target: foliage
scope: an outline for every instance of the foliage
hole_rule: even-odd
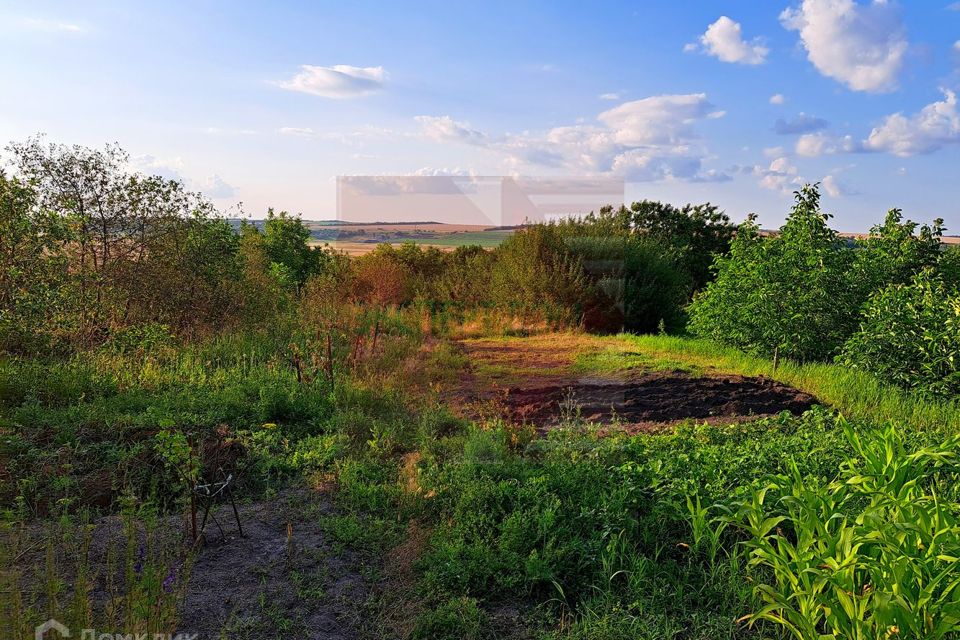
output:
[[[310,232],[298,216],[291,216],[287,211],[275,212],[271,207],[263,224],[263,241],[264,249],[272,264],[282,265],[292,282],[299,288],[310,276],[321,272],[327,261],[331,259],[331,255],[321,248],[313,248],[309,246]],[[251,227],[252,226],[248,225],[247,233]]]
[[[798,640],[823,637],[863,639],[898,637],[923,638],[952,637],[958,621],[956,588],[960,587],[960,524],[954,506],[940,496],[942,484],[954,482],[959,468],[956,450],[960,442],[957,437],[911,452],[898,428],[891,426],[882,431],[859,434],[847,425],[844,430],[855,454],[841,466],[840,476],[828,483],[806,478],[795,465],[789,475],[779,477],[756,489],[731,517],[750,535],[745,544],[763,605],[748,618],[752,621],[769,620],[785,627]]]
[[[853,255],[827,224],[830,215],[820,212],[818,188],[809,185],[796,193],[796,204],[778,235],[763,239],[752,220],[741,227],[728,255],[718,258],[715,264],[717,278],[694,301],[690,309],[690,328],[694,333],[770,357],[775,354],[800,360],[823,360],[833,355],[853,331],[858,305],[849,280]]]
[[[711,279],[710,268],[714,256],[726,253],[735,234],[736,228],[730,221],[729,217],[716,206],[709,203],[679,207],[657,201],[643,200],[620,208],[605,207],[578,220],[571,220],[565,224],[574,229],[577,235],[594,235],[598,237],[629,236],[648,239],[652,246],[659,246],[678,263],[690,282],[694,291],[701,289]]]
[[[0,170],[0,350],[25,351],[42,346],[30,343],[41,335],[43,326],[55,321],[67,302],[62,293],[62,287],[69,277],[63,249],[71,234],[67,221],[38,206],[36,190],[16,178],[9,178]]]
[[[909,220],[902,222],[902,212],[898,209],[892,209],[888,213],[883,224],[874,226],[865,240],[859,242],[854,268],[857,273],[853,283],[860,287],[864,299],[872,293],[888,285],[909,283],[914,275],[927,268],[935,267],[941,254],[941,243],[943,231],[943,219],[935,220],[932,226],[925,225],[921,226]]]
[[[892,284],[876,293],[865,307],[860,330],[845,344],[840,360],[846,365],[872,372],[882,379],[903,386],[947,397],[960,395],[960,289],[950,287],[931,268],[917,275],[907,284]]]
[[[516,232],[500,246],[490,276],[490,290],[493,304],[528,320],[542,313],[551,318],[576,322],[594,294],[583,271],[583,266],[568,250],[558,229],[550,225],[537,225]]]

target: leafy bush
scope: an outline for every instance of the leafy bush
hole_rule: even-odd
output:
[[[901,209],[892,209],[888,213],[883,224],[874,226],[865,240],[858,242],[854,267],[856,274],[852,284],[860,289],[863,300],[874,292],[891,284],[906,284],[923,269],[935,267],[941,254],[942,220],[935,220],[932,226],[925,225],[921,226],[909,220],[903,222]]]
[[[537,225],[516,232],[501,245],[491,272],[490,289],[493,303],[502,309],[528,319],[577,320],[593,295],[592,288],[584,273],[582,264],[567,248],[558,229],[551,225]]]
[[[853,259],[852,253],[827,223],[830,216],[820,211],[818,187],[808,185],[796,193],[796,204],[778,235],[764,239],[753,221],[749,220],[740,229],[728,255],[718,258],[714,267],[718,276],[690,306],[690,328],[694,333],[765,356],[779,355],[803,361],[822,360],[834,355],[855,328],[858,305],[855,291],[850,285],[849,274]]]
[[[931,269],[916,276],[907,285],[893,284],[875,294],[866,305],[860,330],[845,344],[840,360],[845,364],[872,372],[880,378],[908,388],[914,388],[937,395],[950,396],[960,393],[960,289],[950,287]]]

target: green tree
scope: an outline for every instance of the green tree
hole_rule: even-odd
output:
[[[595,235],[599,237],[620,236],[631,236],[644,238],[662,247],[662,252],[668,252],[676,263],[688,276],[693,292],[701,289],[711,278],[710,268],[715,256],[723,254],[729,250],[736,228],[727,215],[716,206],[709,203],[679,207],[657,201],[643,200],[620,208],[605,207],[580,219],[572,220],[563,224],[575,230],[575,235]]]
[[[51,335],[63,309],[65,300],[63,287],[69,278],[66,246],[71,234],[67,221],[49,210],[38,206],[36,190],[15,178],[8,178],[0,169],[0,350],[27,351],[39,347],[38,339]]]
[[[857,275],[854,281],[859,287],[864,301],[874,292],[891,284],[905,284],[910,282],[916,274],[926,268],[934,267],[940,258],[943,229],[943,219],[934,220],[933,225],[919,225],[909,220],[903,221],[902,210],[892,208],[887,214],[884,223],[873,227],[867,238],[857,243],[855,268]]]
[[[319,273],[326,256],[322,249],[310,247],[309,242],[311,235],[310,231],[298,216],[293,216],[282,210],[278,215],[271,207],[264,223],[264,248],[272,263],[283,265],[282,271],[288,274],[299,288],[310,276]]]
[[[828,223],[831,216],[820,210],[818,185],[806,185],[796,193],[796,202],[785,224],[775,236],[763,240],[752,220],[741,228],[728,256],[720,257],[715,264],[717,278],[692,303],[690,329],[697,334],[768,356],[776,354],[801,360],[824,360],[834,355],[856,327],[858,303],[856,293],[849,280],[854,255]]]
[[[100,340],[118,324],[123,324],[131,309],[131,294],[155,284],[145,272],[130,266],[142,263],[159,237],[176,227],[177,221],[194,214],[209,215],[213,213],[212,205],[201,197],[185,190],[180,182],[129,172],[129,156],[115,144],[100,149],[44,143],[41,136],[8,147],[19,175],[36,189],[37,207],[58,216],[71,225],[70,268],[75,286],[69,297],[77,309],[78,332],[81,339]]]
[[[937,269],[946,284],[956,290],[960,290],[960,245],[954,245],[944,250],[937,264]]]

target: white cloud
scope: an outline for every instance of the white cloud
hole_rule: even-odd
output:
[[[289,80],[276,83],[282,88],[318,96],[337,99],[358,97],[374,93],[382,89],[387,76],[382,66],[364,68],[347,65],[336,65],[329,67],[302,65],[299,73]]]
[[[224,181],[219,175],[215,174],[210,176],[200,183],[197,187],[202,193],[210,198],[219,199],[231,198],[235,196],[237,192],[236,188]]]
[[[802,135],[798,139],[794,150],[799,156],[815,157],[840,153],[850,153],[864,150],[862,145],[853,139],[851,135],[839,136],[827,133],[820,132]]]
[[[620,99],[620,94],[612,92],[610,93],[604,93],[599,95],[598,98],[601,100],[615,101]]]
[[[693,136],[691,125],[698,120],[714,117],[722,117],[723,112],[716,110],[703,93],[680,95],[660,95],[624,103],[600,114],[597,119],[613,131],[613,138],[617,143],[629,146],[675,144],[679,144]]]
[[[288,126],[280,128],[276,131],[281,135],[318,140],[333,141],[347,145],[359,145],[371,140],[394,138],[402,134],[389,129],[369,125],[365,125],[352,131],[318,131],[310,127],[294,127]]]
[[[449,116],[432,116],[423,115],[414,117],[421,125],[423,134],[429,139],[439,142],[448,142],[453,141],[471,144],[484,144],[487,139],[486,134],[474,129],[467,123],[455,121]]]
[[[185,181],[182,174],[184,165],[183,160],[178,157],[161,159],[149,154],[131,156],[129,161],[132,169],[135,171],[152,176],[158,176],[167,180]]]
[[[772,158],[780,157],[786,155],[786,151],[782,146],[763,148],[763,153],[765,157]]]
[[[599,114],[594,124],[584,123],[555,127],[546,131],[490,136],[448,116],[417,116],[425,136],[440,142],[457,142],[480,146],[500,155],[507,169],[515,171],[528,167],[549,168],[592,175],[614,175],[637,181],[682,180],[690,182],[730,180],[727,174],[702,167],[707,154],[693,126],[699,121],[723,116],[702,94],[654,96],[624,103]]]
[[[873,129],[863,146],[868,150],[888,152],[898,156],[908,156],[935,151],[946,145],[960,143],[960,115],[957,108],[957,96],[953,91],[943,90],[944,99],[927,105],[917,114],[908,117],[899,112],[888,116],[881,125]]]
[[[780,16],[783,26],[789,30],[798,31],[811,63],[824,75],[839,81],[855,91],[886,92],[895,89],[908,47],[903,27],[894,5],[886,0],[869,0],[865,5],[849,0],[804,0],[798,9],[785,9]]]
[[[957,40],[953,45],[953,49],[959,52],[960,52],[960,40]]]
[[[785,104],[786,100],[785,95],[777,93],[771,96],[768,102],[772,105],[781,105]]]
[[[28,17],[20,19],[19,23],[24,29],[36,31],[51,32],[80,33],[84,31],[84,28],[77,24],[68,22],[54,20],[33,18]]]
[[[320,137],[320,134],[313,129],[308,127],[282,127],[277,131],[282,135],[286,135],[307,138],[315,138]]]
[[[148,154],[131,156],[129,162],[130,168],[134,171],[151,176],[158,176],[166,180],[173,180],[183,183],[189,189],[196,190],[213,199],[220,199],[233,197],[236,193],[235,187],[229,184],[217,174],[212,175],[202,180],[194,180],[184,175],[184,162],[180,157],[160,158]]]
[[[769,165],[765,167],[758,165],[751,168],[747,172],[759,178],[759,185],[764,188],[783,193],[790,193],[797,187],[803,184],[803,179],[799,175],[798,168],[791,163],[788,157],[782,156],[772,160]]]
[[[699,41],[703,51],[707,54],[715,57],[724,62],[752,65],[763,64],[769,51],[760,38],[755,38],[749,42],[743,40],[741,24],[726,16],[722,16],[717,20],[708,26],[704,34],[700,36]],[[698,45],[690,43],[683,48],[685,52],[698,51]]]
[[[960,2],[954,2],[949,5],[946,8],[951,11],[960,11]]]
[[[836,198],[851,194],[850,190],[834,176],[832,175],[827,175],[820,181],[824,191],[830,196]]]

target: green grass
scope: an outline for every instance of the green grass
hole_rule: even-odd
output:
[[[155,439],[141,435],[163,429],[205,430],[228,423],[249,448],[248,498],[257,498],[301,477],[336,479],[336,511],[315,519],[336,552],[347,547],[370,558],[384,557],[403,540],[411,520],[427,533],[409,578],[416,607],[408,624],[413,638],[505,638],[499,611],[512,607],[511,637],[566,639],[786,638],[776,621],[759,619],[750,632],[734,621],[763,607],[756,585],[766,585],[789,598],[789,586],[777,581],[771,562],[750,564],[744,543],[761,539],[739,523],[721,521],[721,504],[733,513],[779,477],[791,477],[794,462],[809,495],[828,501],[837,491],[840,475],[863,459],[833,409],[818,408],[802,416],[783,415],[736,425],[710,426],[691,422],[660,434],[601,433],[591,425],[572,424],[530,442],[498,418],[477,423],[455,416],[442,397],[408,393],[412,384],[458,380],[466,366],[474,364],[480,377],[547,373],[539,368],[501,362],[467,363],[464,351],[443,340],[433,344],[412,372],[401,357],[382,365],[407,386],[403,394],[372,369],[358,372],[333,391],[321,384],[300,384],[284,359],[285,339],[239,335],[191,347],[172,347],[149,357],[94,353],[59,363],[0,360],[0,455],[10,460],[10,479],[0,486],[10,518],[18,522],[35,514],[82,504],[88,476],[105,466],[120,468],[142,458],[155,459]],[[945,440],[945,432],[958,430],[957,404],[928,401],[839,366],[783,363],[774,374],[770,362],[704,341],[672,337],[623,335],[609,338],[579,337],[561,345],[553,337],[535,338],[575,357],[572,372],[605,374],[674,369],[697,375],[719,372],[770,376],[809,392],[851,417],[854,433],[873,439],[878,422],[902,425],[901,459]],[[178,508],[162,466],[154,473],[125,477],[129,497]],[[299,624],[299,614],[273,607],[265,591],[260,624],[279,630]],[[921,497],[935,494],[948,511],[957,505],[957,483],[940,473],[933,488],[926,476]],[[303,607],[324,596],[322,583],[291,575]],[[771,492],[758,517],[781,517],[782,497]],[[234,620],[235,633],[256,638],[262,628],[247,620]],[[881,518],[863,536],[894,535]],[[830,593],[819,593],[821,606],[837,609]],[[835,521],[863,505],[851,499]],[[399,335],[392,338],[412,349],[418,345]]]
[[[619,335],[606,354],[583,363],[584,368],[592,363],[600,373],[616,369],[618,356],[624,353],[626,367],[633,363],[655,369],[678,368],[695,372],[719,372],[753,376],[766,376],[811,394],[827,405],[836,408],[849,417],[880,424],[892,423],[902,427],[943,429],[952,433],[960,430],[960,404],[956,401],[931,399],[882,382],[865,372],[835,364],[781,362],[775,372],[771,361],[746,354],[736,349],[704,340],[670,336],[645,336]]]

